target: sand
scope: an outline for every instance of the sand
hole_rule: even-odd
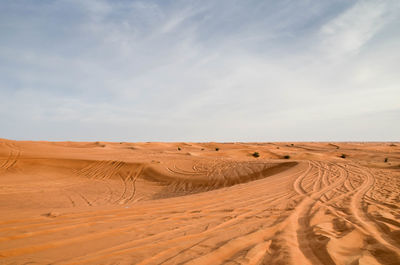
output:
[[[400,143],[135,143],[85,142],[31,142],[0,139],[0,264],[265,264],[400,264]],[[251,156],[255,152],[261,154],[258,158]]]

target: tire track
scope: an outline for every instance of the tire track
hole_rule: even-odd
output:
[[[21,151],[17,149],[14,147],[10,147],[10,150],[9,155],[6,160],[0,167],[2,169],[6,171],[10,169],[15,166],[19,159],[20,159]]]
[[[400,249],[395,243],[390,240],[388,240],[384,233],[382,233],[370,219],[364,209],[363,204],[365,194],[372,188],[375,182],[374,176],[367,170],[359,166],[353,165],[360,173],[364,175],[364,180],[356,193],[352,196],[351,203],[351,210],[354,216],[362,227],[380,243],[387,248],[395,253],[399,253]]]
[[[299,194],[305,196],[301,202],[295,209],[288,219],[288,224],[287,229],[285,232],[288,241],[291,260],[291,264],[296,264],[296,261],[305,264],[323,264],[327,262],[332,262],[328,254],[326,253],[318,253],[323,254],[322,261],[320,256],[315,254],[315,252],[311,244],[316,241],[310,229],[310,221],[311,211],[317,202],[322,202],[321,197],[328,192],[342,185],[347,177],[347,171],[342,170],[335,182],[330,183],[319,190],[309,194],[304,192],[304,191],[301,187],[301,183],[306,176],[306,174],[299,177],[294,183],[294,188]],[[322,181],[324,177],[324,173],[317,175],[321,179],[318,181]],[[325,167],[318,165],[318,170],[325,170]],[[312,167],[317,168],[317,164],[313,163]]]

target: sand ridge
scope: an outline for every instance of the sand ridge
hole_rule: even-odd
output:
[[[400,264],[400,143],[168,143],[46,142],[15,141],[0,139],[0,264],[21,264],[29,262],[39,264],[286,264]],[[260,158],[252,157],[253,152],[259,152]]]

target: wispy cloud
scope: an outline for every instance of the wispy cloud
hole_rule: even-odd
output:
[[[328,23],[322,26],[320,34],[322,47],[328,55],[333,55],[346,56],[358,53],[368,41],[372,38],[392,19],[396,16],[398,17],[399,7],[398,1],[359,1],[350,8],[338,16]]]

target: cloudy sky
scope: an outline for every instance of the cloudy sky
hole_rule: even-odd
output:
[[[314,0],[257,1],[253,0],[161,0],[157,1],[105,0],[82,1],[78,0],[3,0],[0,4],[0,138],[37,140],[179,141],[400,141],[400,0]]]

